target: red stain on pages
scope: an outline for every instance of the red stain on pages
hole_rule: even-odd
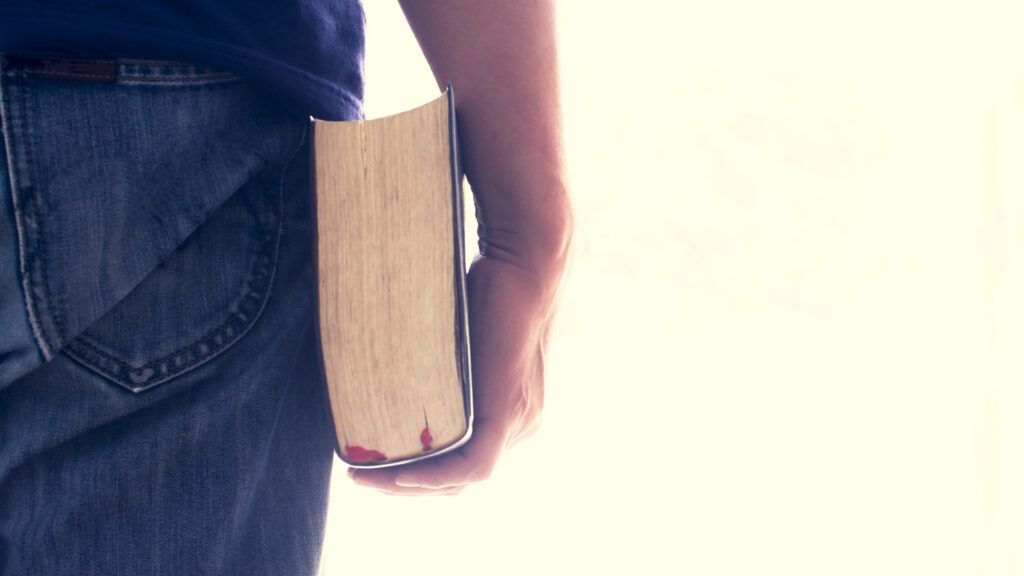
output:
[[[352,463],[366,463],[386,460],[387,458],[384,454],[378,451],[366,449],[357,445],[350,445],[346,444],[345,449],[346,455]]]
[[[426,426],[423,430],[420,435],[420,440],[423,447],[423,451],[429,451],[431,448],[431,444],[433,439],[430,433],[429,426]]]

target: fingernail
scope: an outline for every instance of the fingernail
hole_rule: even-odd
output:
[[[395,478],[395,482],[398,486],[409,487],[417,487],[418,483],[414,480],[408,477],[404,476],[399,476]]]

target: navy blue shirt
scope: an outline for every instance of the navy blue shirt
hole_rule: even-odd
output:
[[[129,57],[187,61],[241,74],[300,113],[331,121],[360,117],[363,94],[364,14],[360,0],[0,0],[0,53],[56,53],[86,57]]]

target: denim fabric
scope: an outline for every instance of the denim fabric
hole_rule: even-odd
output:
[[[334,443],[314,315],[316,281],[309,117],[287,109],[235,74],[181,62],[118,60],[116,80],[49,76],[7,65],[0,76],[0,492],[0,575],[315,574],[322,540]]]

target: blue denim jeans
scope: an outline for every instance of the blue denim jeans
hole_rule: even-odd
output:
[[[334,444],[315,317],[316,268],[312,258],[315,238],[309,117],[286,108],[233,74],[189,63],[146,60],[34,60],[6,56],[0,79],[0,513],[0,575],[315,574],[322,541]]]

